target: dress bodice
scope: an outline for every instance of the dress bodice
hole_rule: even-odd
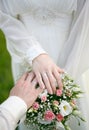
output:
[[[77,8],[77,0],[17,0],[19,1],[14,0],[8,1],[10,0],[2,0],[4,1],[0,1],[0,7],[3,11],[4,12],[13,16],[18,16],[20,17],[16,17],[23,23],[24,23],[26,30],[28,30],[29,34],[30,35],[34,36],[37,40],[52,58],[57,62],[59,54],[59,52],[61,53],[62,48],[65,42],[68,37],[71,25],[72,19],[72,12],[76,10]],[[55,51],[56,49],[56,53]]]
[[[15,0],[10,0],[12,1],[6,0],[8,1],[4,0],[0,3],[2,3],[2,9],[7,12],[13,15],[19,14],[19,13],[34,12],[35,9],[37,11],[39,9],[47,10],[51,10],[51,11],[59,13],[59,12],[63,13],[61,12],[66,13],[70,13],[74,10],[76,10],[77,6],[77,0],[18,0],[18,2]]]

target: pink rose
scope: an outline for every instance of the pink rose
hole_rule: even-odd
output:
[[[62,94],[62,89],[57,89],[56,91],[56,95],[59,96],[63,95]]]
[[[75,106],[76,105],[76,101],[74,100],[72,100],[72,102]]]
[[[39,109],[39,105],[38,102],[35,102],[32,107],[33,107],[34,110],[38,110]]]
[[[55,118],[55,114],[51,111],[49,110],[47,111],[46,111],[44,115],[44,119],[47,121],[51,121]]]
[[[56,106],[60,105],[59,104],[59,102],[55,100],[54,99],[53,104]]]
[[[56,117],[56,118],[60,123],[64,118],[61,114],[57,114]]]
[[[76,101],[74,100],[73,99],[70,103],[70,104],[74,109],[76,106]]]
[[[41,98],[41,99],[44,103],[47,99],[46,95],[43,95]]]
[[[68,97],[72,96],[72,94],[70,90],[66,90],[66,94]]]

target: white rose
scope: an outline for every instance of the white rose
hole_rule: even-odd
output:
[[[63,100],[59,106],[60,112],[62,116],[66,116],[70,114],[72,112],[72,108],[68,102]]]

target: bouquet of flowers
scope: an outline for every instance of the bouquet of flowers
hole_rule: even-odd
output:
[[[66,130],[71,130],[71,129],[68,124],[68,122],[72,116],[76,118],[78,121],[79,126],[80,124],[80,120],[84,121],[84,120],[81,116],[81,114],[77,105],[76,100],[77,99],[82,96],[82,91],[80,90],[80,86],[75,83],[73,79],[70,78],[68,74],[64,73],[62,76],[63,88],[63,90],[62,90],[57,87],[56,93],[52,95],[47,93],[47,90],[46,90],[41,94],[39,96],[31,108],[27,111],[25,123],[28,127],[32,127],[32,129],[41,130],[57,130],[61,127],[65,129]]]

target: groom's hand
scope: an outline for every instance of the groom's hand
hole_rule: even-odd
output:
[[[16,87],[13,87],[10,93],[10,96],[17,96],[23,99],[27,105],[28,108],[31,107],[34,102],[39,94],[44,90],[40,87],[38,88],[34,87],[37,85],[37,81],[33,72],[30,73],[25,73],[18,81],[15,86]]]

